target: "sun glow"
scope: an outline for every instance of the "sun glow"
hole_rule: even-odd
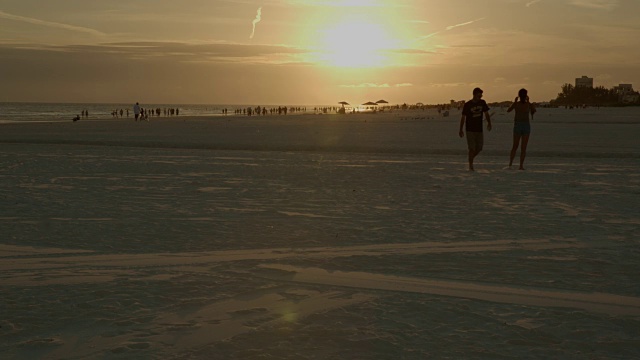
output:
[[[397,47],[389,32],[382,24],[370,22],[365,20],[353,20],[338,23],[319,31],[320,39],[316,55],[319,61],[328,65],[342,67],[379,67],[389,65],[390,61],[390,51]]]

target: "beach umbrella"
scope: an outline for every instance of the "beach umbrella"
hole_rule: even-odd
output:
[[[379,100],[375,103],[378,104],[388,104],[388,102],[384,100]]]
[[[366,106],[375,106],[379,104],[372,102],[368,102],[361,105]]]
[[[351,105],[349,103],[345,101],[341,101],[341,102],[338,103],[342,105],[344,106],[345,105]]]

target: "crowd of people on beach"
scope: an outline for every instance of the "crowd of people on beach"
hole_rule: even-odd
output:
[[[491,132],[492,128],[490,109],[483,97],[483,89],[475,88],[472,93],[474,98],[466,102],[448,105],[437,106],[438,113],[445,117],[449,115],[449,110],[454,107],[462,110],[462,117],[460,122],[459,135],[462,139],[466,136],[468,151],[468,165],[470,171],[474,171],[474,160],[483,149],[484,144],[483,127],[483,121],[487,121],[487,130]],[[530,120],[536,112],[535,104],[530,103],[527,89],[521,89],[507,112],[515,111],[513,134],[513,144],[510,154],[509,167],[512,167],[516,153],[520,148],[520,170],[524,170],[524,163],[531,130]],[[258,106],[234,110],[236,115],[258,116],[275,115],[284,115],[297,112],[306,112],[306,107],[292,107],[280,106],[276,108],[270,108]],[[134,121],[149,121],[149,116],[179,116],[179,108],[167,108],[145,109],[137,102],[133,107]],[[130,115],[129,109],[116,109],[112,111],[113,118],[123,118],[126,112],[127,119]],[[321,108],[315,107],[313,113],[327,113],[331,111],[340,112],[338,107],[327,107]],[[77,121],[83,118],[89,118],[89,110],[83,110],[80,115],[76,115],[72,120]],[[228,108],[221,109],[224,115],[228,115]],[[407,109],[409,105],[405,104],[398,108]]]
[[[250,116],[255,115],[259,116],[274,115],[286,115],[289,113],[303,113],[307,111],[307,107],[292,107],[280,106],[276,108],[270,108],[258,106],[256,107],[249,107],[237,109],[233,110],[235,115],[245,115]],[[222,114],[226,115],[229,113],[227,108],[222,109]]]
[[[180,112],[180,108],[165,108],[145,109],[139,106],[138,113],[138,117],[136,117],[136,121],[139,117],[141,119],[148,120],[149,117],[160,117],[162,116],[166,117],[179,116]],[[121,108],[112,110],[110,114],[114,119],[123,118],[130,118],[131,114],[129,109],[123,109]],[[81,119],[89,119],[89,110],[82,110],[80,115],[76,115],[72,120],[75,122]],[[134,105],[134,116],[136,111]]]
[[[232,109],[226,108],[220,109],[221,115],[229,115],[231,112],[233,115],[254,116],[281,115],[307,113],[319,114],[344,113],[344,107],[332,106],[318,107],[308,110],[307,107],[283,106],[273,107],[269,108],[265,106],[257,106],[255,107],[247,107]],[[129,118],[133,115],[135,119],[147,120],[151,117],[171,117],[180,115],[180,108],[165,108],[145,109],[137,103],[138,109],[137,111],[134,104],[133,112],[128,108],[119,108],[111,110],[109,114],[115,119],[125,118]],[[413,105],[405,104],[399,105],[380,107],[376,112],[399,110],[424,110],[433,108],[433,106],[419,104]],[[452,105],[437,105],[438,114],[447,117]],[[89,110],[82,110],[80,114],[71,119],[75,121],[89,118]],[[358,112],[354,107],[353,109],[354,114]],[[138,112],[138,118],[135,117],[136,111]],[[461,106],[455,106],[460,110]]]
[[[179,108],[164,108],[146,109],[141,107],[137,102],[133,109],[134,113],[134,117],[137,121],[139,117],[140,118],[146,120],[150,117],[162,117],[179,116],[180,111]],[[116,109],[111,113],[113,118],[123,118],[125,113],[127,118],[131,117],[129,109],[124,110],[122,109]],[[139,115],[136,117],[135,115]]]

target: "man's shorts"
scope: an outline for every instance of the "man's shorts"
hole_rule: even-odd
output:
[[[515,122],[514,125],[514,135],[519,135],[521,136],[528,135],[532,132],[531,131],[530,123],[526,122]]]
[[[480,152],[483,148],[483,132],[474,132],[466,131],[466,137],[469,151]]]

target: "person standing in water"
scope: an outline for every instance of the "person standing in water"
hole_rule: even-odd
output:
[[[514,102],[507,111],[508,112],[515,110],[515,115],[513,135],[513,144],[510,155],[509,167],[512,167],[515,156],[519,146],[520,148],[520,165],[519,170],[525,170],[523,165],[525,160],[527,147],[531,131],[530,120],[536,112],[535,106],[529,102],[528,91],[525,89],[521,89],[518,94]]]
[[[482,100],[483,92],[480,88],[473,89],[473,99],[465,103],[463,109],[460,124],[459,135],[462,139],[465,135],[463,128],[466,129],[466,133],[468,149],[468,154],[469,170],[474,172],[474,158],[482,151],[484,142],[483,129],[483,119],[486,118],[487,122],[487,130],[491,131],[492,127],[490,115],[488,112],[490,110],[486,102]]]

